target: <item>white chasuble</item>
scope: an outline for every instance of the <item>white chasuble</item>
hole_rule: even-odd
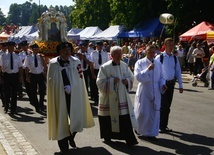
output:
[[[136,126],[136,120],[134,115],[133,108],[130,97],[128,93],[128,91],[132,88],[133,84],[133,74],[125,63],[121,61],[119,65],[112,66],[112,61],[110,60],[101,66],[97,79],[97,83],[100,95],[98,110],[98,115],[103,116],[110,116],[111,118],[112,132],[120,132],[119,125],[119,115],[123,115],[130,114],[131,121],[133,126]],[[122,82],[123,79],[126,79],[128,82],[128,86],[125,86]],[[120,79],[118,83],[114,85],[114,78],[116,78],[117,77]]]
[[[83,131],[83,128],[88,128],[94,126],[94,122],[92,113],[84,81],[82,74],[81,67],[81,63],[78,58],[72,57],[69,60],[69,65],[65,68],[67,68],[67,74],[70,82],[71,88],[71,93],[70,98],[71,96],[70,107],[70,118],[67,113],[67,108],[65,94],[64,86],[62,77],[61,72],[64,68],[60,66],[58,62],[56,58],[51,59],[49,64],[47,76],[47,110],[48,132],[49,136],[48,136],[50,140],[60,140],[70,135],[70,133]]]

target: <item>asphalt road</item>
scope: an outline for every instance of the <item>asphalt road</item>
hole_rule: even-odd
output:
[[[173,155],[177,154],[182,155],[214,155],[214,90],[209,90],[201,83],[196,87],[192,87],[191,83],[187,82],[184,82],[184,93],[180,95],[177,89],[177,84],[174,96],[174,98],[170,115],[169,127],[173,129],[173,132],[166,134],[159,134],[158,141],[154,142],[138,139],[139,144],[132,148],[128,148],[124,142],[125,141],[116,141],[111,145],[105,144],[99,136],[99,126],[97,116],[97,107],[92,105],[95,123],[95,127],[86,129],[81,133],[78,133],[75,139],[78,149],[70,149],[70,154],[83,155],[121,155],[129,154],[130,155]],[[36,113],[32,105],[31,106],[25,97],[24,99],[18,101],[18,113],[15,117],[11,117],[7,114],[4,114],[1,107],[0,111],[26,139],[40,155],[46,155],[59,154],[59,149],[56,141],[52,141],[48,140],[47,133],[46,115]],[[134,87],[130,94],[133,101],[136,89],[137,82],[135,81]]]

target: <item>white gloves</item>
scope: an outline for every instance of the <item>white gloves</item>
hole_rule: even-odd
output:
[[[66,85],[65,87],[64,85],[64,89],[67,94],[71,94],[71,86],[70,85]]]

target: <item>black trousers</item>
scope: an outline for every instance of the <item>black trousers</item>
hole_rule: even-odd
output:
[[[194,72],[194,68],[193,63],[188,63],[189,70],[191,74]]]
[[[210,78],[211,82],[211,88],[214,88],[214,71],[212,71],[211,74],[211,80]]]
[[[89,84],[91,82],[89,81],[90,79],[89,78],[90,70],[86,69],[88,70],[83,71],[85,83],[86,85],[86,89],[88,93]]]
[[[0,85],[0,95],[2,103],[3,108],[5,105],[5,101],[4,90],[4,86],[2,82]]]
[[[45,77],[43,73],[39,74],[32,74],[31,72],[30,77],[30,82],[31,94],[30,92],[31,96],[31,103],[35,106],[36,110],[44,110],[44,100],[46,88],[45,81]],[[39,99],[38,101],[37,93],[38,87],[39,89]]]
[[[174,92],[174,88],[175,82],[170,82],[172,83],[168,83],[167,86],[168,88],[164,94],[162,94],[161,99],[160,117],[160,124],[159,128],[162,130],[166,129],[166,128],[168,125],[169,116],[171,104],[172,102]]]
[[[25,88],[25,90],[29,98],[30,103],[31,101],[31,90],[30,86],[31,84],[26,81],[26,76],[25,69],[23,69],[23,79],[23,83],[21,83],[19,83],[18,93],[21,94],[22,94],[23,90],[22,84],[23,85],[24,82]]]
[[[196,62],[194,64],[194,75],[200,74],[201,73],[204,66],[203,67],[203,63],[201,59],[202,58],[196,58]]]
[[[73,140],[75,135],[76,135],[76,132],[75,132],[71,134],[70,132],[70,136],[64,138],[60,140],[58,140],[58,145],[61,151],[64,152],[68,151],[69,146],[68,143],[69,141]],[[65,94],[66,100],[67,112],[70,118],[70,94],[69,96],[66,92]]]
[[[94,100],[94,101],[98,103],[99,99],[99,95],[98,88],[96,84],[96,79],[92,79],[92,85],[91,92],[91,96]],[[99,70],[100,69],[94,69],[94,72],[96,76],[97,77]]]
[[[4,87],[4,91],[5,107],[5,111],[7,112],[9,108],[9,102],[11,106],[11,113],[15,113],[16,112],[17,104],[17,96],[19,81],[19,73],[14,73],[10,74],[6,73],[3,73]]]
[[[129,114],[125,115],[120,115],[119,118],[119,123],[120,131],[119,133],[113,132],[112,133],[111,124],[111,117],[109,116],[98,116],[100,127],[100,136],[106,140],[115,139],[121,140],[125,140],[127,144],[131,144],[136,142],[137,141],[134,134]]]

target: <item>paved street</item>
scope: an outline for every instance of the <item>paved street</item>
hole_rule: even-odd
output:
[[[100,155],[146,155],[173,155],[177,154],[182,155],[214,155],[214,91],[203,87],[203,83],[199,83],[197,87],[193,87],[187,80],[184,80],[184,94],[179,94],[176,86],[169,122],[169,127],[173,129],[173,132],[166,134],[159,134],[157,142],[153,143],[138,138],[139,144],[133,148],[128,148],[123,141],[115,141],[112,145],[108,145],[102,142],[102,139],[99,138],[99,126],[97,116],[97,107],[92,105],[95,123],[95,127],[89,129],[85,129],[82,133],[78,133],[75,139],[76,143],[79,148],[75,150],[70,149],[70,154],[83,155],[87,154]],[[3,113],[3,108],[0,109],[0,154],[3,155],[6,150],[8,155],[17,154],[32,154],[46,155],[59,154],[59,150],[56,141],[49,141],[47,137],[47,127],[45,114],[39,114],[35,112],[33,107],[29,103],[25,97],[24,99],[18,101],[18,114],[13,117]],[[137,82],[135,81],[134,89],[130,92],[133,101],[134,98]],[[4,147],[5,151],[1,151]]]

